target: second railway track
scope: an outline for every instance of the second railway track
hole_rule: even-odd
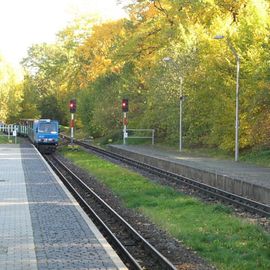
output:
[[[129,165],[129,166],[141,169],[150,173],[166,179],[171,182],[173,182],[178,185],[184,185],[205,194],[210,197],[217,199],[241,208],[249,212],[265,217],[270,217],[270,206],[249,199],[226,191],[220,189],[180,175],[166,171],[156,167],[130,159],[130,158],[125,157],[88,144],[84,142],[76,140],[73,142],[97,154],[117,160]]]

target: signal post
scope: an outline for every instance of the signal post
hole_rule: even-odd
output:
[[[127,128],[128,121],[127,117],[128,107],[128,99],[122,99],[122,104],[123,120],[123,144],[126,144],[126,138],[128,137]]]
[[[71,99],[69,105],[71,116],[71,120],[70,124],[71,132],[71,145],[73,145],[74,138],[74,134],[75,120],[74,114],[76,113],[76,99],[72,99],[72,101]]]

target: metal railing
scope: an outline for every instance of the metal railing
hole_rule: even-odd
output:
[[[123,139],[123,143],[125,144],[127,139],[151,139],[152,145],[154,145],[155,139],[155,130],[153,129],[126,129],[126,134],[124,134]]]

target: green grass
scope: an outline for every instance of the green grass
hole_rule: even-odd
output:
[[[243,154],[240,158],[241,161],[253,164],[270,167],[270,149],[261,149],[263,150],[251,151],[247,152]]]
[[[231,209],[222,205],[208,205],[201,202],[197,199],[179,193],[170,188],[154,184],[138,174],[127,170],[123,168],[86,153],[80,150],[76,151],[70,151],[64,148],[61,153],[73,161],[77,165],[87,170],[105,184],[122,199],[125,206],[140,211],[176,238],[182,241],[188,246],[197,251],[202,256],[216,265],[220,269],[228,270],[237,269],[241,270],[270,269],[270,235],[257,226],[250,224],[246,221],[233,216],[231,213]]]
[[[11,135],[9,140],[7,135],[4,135],[0,134],[0,144],[2,144],[15,143],[15,140],[13,136],[12,137]],[[17,143],[19,143],[19,139],[17,136]]]

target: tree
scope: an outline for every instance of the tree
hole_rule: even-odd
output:
[[[15,72],[10,65],[9,66],[1,56],[0,58],[0,121],[11,123],[17,120],[20,109],[19,103],[20,103],[22,96],[22,90],[18,82]]]
[[[62,122],[67,122],[68,116],[67,104],[70,99],[76,97],[78,101],[78,118],[83,128],[93,135],[102,136],[121,128],[122,116],[120,106],[121,99],[127,97],[130,101],[129,126],[155,128],[160,141],[176,144],[178,140],[179,106],[179,81],[180,75],[184,80],[183,86],[186,99],[183,104],[184,143],[193,146],[218,147],[230,151],[234,150],[235,118],[235,59],[225,41],[217,41],[212,38],[219,33],[229,37],[241,58],[240,87],[240,148],[269,144],[270,117],[269,110],[270,97],[269,92],[269,2],[265,0],[207,0],[197,1],[175,0],[134,0],[126,2],[130,17],[116,21],[102,22],[90,18],[70,25],[60,32],[56,44],[41,44],[31,47],[24,63],[29,72],[24,91],[25,100],[22,104],[22,114],[28,103],[34,115],[39,109],[44,116],[52,110]],[[169,56],[174,60],[175,66],[165,65],[162,59]],[[33,100],[28,96],[30,89],[34,93]],[[49,108],[51,101],[56,106]],[[42,103],[48,104],[43,108]]]

